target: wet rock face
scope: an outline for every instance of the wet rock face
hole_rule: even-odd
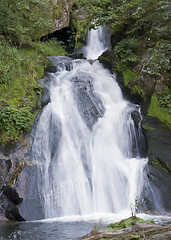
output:
[[[171,187],[171,132],[169,129],[162,125],[162,123],[156,118],[148,116],[146,116],[143,121],[143,126],[145,134],[147,141],[147,154],[149,158],[148,173],[147,173],[151,186],[154,190],[154,191],[158,191],[159,197],[160,198],[159,203],[161,200],[161,205],[165,211],[171,211],[170,191]]]
[[[85,74],[81,72],[79,74],[72,79],[74,85],[74,89],[77,99],[78,107],[83,119],[89,128],[92,129],[93,125],[96,123],[98,118],[103,116],[104,110],[104,108],[100,100],[94,95],[93,90],[93,86],[91,76],[88,76],[87,72],[86,74]]]

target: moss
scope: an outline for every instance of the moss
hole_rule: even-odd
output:
[[[144,220],[140,218],[136,217],[130,217],[130,218],[122,220],[122,221],[112,224],[111,224],[106,228],[109,229],[113,229],[117,230],[131,227],[133,224],[138,223],[143,223],[147,222],[155,224],[154,221],[148,220]]]
[[[148,111],[148,115],[156,117],[161,121],[170,129],[171,129],[171,114],[168,109],[161,107],[155,95],[153,95],[151,99],[151,101]]]
[[[155,129],[155,128],[148,126],[144,124],[143,123],[142,128],[148,131],[154,131]]]
[[[137,73],[134,71],[130,69],[126,69],[123,73],[124,78],[124,82],[127,87],[128,83],[136,77],[137,77]]]
[[[169,163],[165,162],[163,162],[158,158],[154,158],[152,161],[152,165],[160,168],[169,173],[171,173],[171,165],[170,167]]]

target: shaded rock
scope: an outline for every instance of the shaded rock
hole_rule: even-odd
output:
[[[60,56],[58,57],[48,57],[48,58],[51,62],[54,67],[56,67],[56,71],[60,71],[61,69],[65,70],[69,70],[68,71],[72,69],[72,60],[74,60],[70,57],[66,57]]]
[[[57,67],[49,60],[45,69],[45,72],[49,72],[52,73],[50,72],[55,73],[57,71]]]
[[[171,203],[170,199],[171,197],[170,193],[171,185],[171,131],[166,127],[156,118],[150,116],[146,116],[143,120],[143,123],[144,133],[146,137],[147,143],[147,154],[149,158],[148,167],[148,176],[150,183],[151,181],[151,186],[157,188],[160,193],[162,207],[163,207],[165,211],[170,211],[171,209]]]
[[[111,71],[114,66],[114,57],[111,51],[109,49],[105,51],[98,59],[103,65],[104,67],[110,69]]]
[[[36,163],[32,162],[29,166],[25,167],[25,168],[19,176],[15,187],[16,187],[18,193],[20,197],[24,198],[23,199],[22,203],[18,206],[19,212],[24,219],[29,220],[36,220],[45,218],[44,214],[43,209],[40,203],[41,202],[37,183],[37,167]]]
[[[48,88],[44,87],[42,91],[41,100],[41,106],[42,108],[47,105],[50,101],[50,96]]]
[[[136,127],[138,128],[141,120],[140,113],[137,111],[135,111],[131,113],[132,118]]]
[[[25,220],[20,214],[17,206],[11,203],[10,203],[7,208],[5,212],[6,219],[7,217],[9,220],[13,220],[21,222],[21,221],[25,221]]]
[[[116,72],[116,79],[123,93],[125,99],[126,99],[135,104],[141,105],[141,107],[144,103],[144,101],[142,97],[137,93],[133,93],[131,89],[132,88],[130,88],[127,86],[125,86],[122,73],[120,72]]]
[[[82,53],[78,51],[79,52],[76,52],[72,54],[71,55],[72,58],[75,59],[85,59],[84,55],[82,54],[84,53]]]
[[[20,198],[17,192],[14,188],[10,187],[7,187],[3,192],[10,201],[16,205],[20,204],[22,202],[23,198]]]

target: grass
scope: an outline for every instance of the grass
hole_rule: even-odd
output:
[[[124,82],[126,86],[127,86],[129,82],[137,76],[137,73],[134,71],[128,68],[123,72]]]
[[[168,109],[161,107],[155,95],[153,95],[151,99],[151,101],[148,111],[148,115],[156,117],[166,124],[169,128],[170,130],[171,128],[171,114]]]

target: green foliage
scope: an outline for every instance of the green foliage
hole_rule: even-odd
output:
[[[26,131],[27,133],[30,129],[32,124],[33,116],[27,109],[19,109],[11,107],[4,107],[0,112],[0,131],[2,135],[1,134],[0,142],[1,140],[3,144],[4,143],[10,140],[18,140],[19,135]]]
[[[72,11],[71,20],[71,26],[72,28],[70,32],[69,31],[70,37],[68,41],[68,42],[71,48],[73,48],[77,49],[85,44],[85,43],[82,42],[83,39],[86,39],[88,26],[88,22],[85,17],[85,21],[81,21],[81,25],[79,19],[82,19],[82,15],[86,14],[80,10],[82,9],[78,9],[77,11],[73,12]]]
[[[158,99],[160,106],[165,108],[169,109],[170,114],[171,112],[171,87],[168,83],[168,85],[166,85],[164,90],[163,91],[159,93]]]
[[[0,42],[0,51],[1,49],[0,58],[0,83],[8,83],[11,81],[16,77],[21,78],[19,77],[23,77],[23,73],[25,75],[29,73],[31,75],[35,76],[37,71],[38,71],[38,64],[40,61],[40,57],[36,58],[37,56],[33,50],[34,49],[27,50],[29,49],[25,50],[28,52],[29,50],[29,54],[26,54],[24,50],[17,49],[17,48],[13,46],[8,43]]]
[[[32,47],[26,47],[18,48],[14,46],[1,37],[0,40],[0,108],[0,113],[1,117],[0,122],[1,127],[0,128],[1,137],[0,140],[3,144],[7,144],[9,141],[13,141],[19,139],[23,132],[29,131],[32,121],[28,121],[27,116],[32,119],[36,116],[38,108],[40,110],[40,97],[42,90],[42,86],[35,80],[43,77],[44,69],[47,63],[46,55],[64,55],[65,51],[64,47],[58,42],[53,40],[44,42],[34,42]],[[20,116],[28,122],[28,126],[24,125],[24,122],[19,121]],[[12,119],[16,117],[17,116],[17,123]],[[8,130],[6,124],[3,128],[4,120],[8,126]],[[10,119],[9,114],[13,114],[12,115]],[[9,125],[12,124],[10,129]]]
[[[0,16],[0,135],[1,133],[0,142],[5,144],[11,141],[18,140],[23,133],[29,131],[33,120],[40,106],[40,97],[42,90],[42,86],[35,80],[42,78],[48,61],[45,56],[52,56],[65,55],[66,51],[62,43],[58,42],[53,39],[49,41],[40,42],[38,39],[54,30],[54,19],[59,19],[62,13],[64,1],[57,3],[52,0],[4,0],[0,2],[1,13]]]
[[[33,46],[42,54],[45,56],[60,56],[58,55],[62,56],[66,55],[66,52],[65,47],[63,43],[63,42],[58,41],[54,38],[53,40],[53,38],[47,41],[41,42],[40,41],[34,42]]]
[[[134,239],[143,240],[145,239],[140,237],[142,236],[138,234],[132,234],[130,235],[131,239]]]
[[[170,64],[171,60],[171,43],[167,40],[159,40],[154,47],[150,47],[147,52],[147,57],[142,61],[143,65],[143,68],[146,69],[146,70],[149,75],[160,76],[161,76],[161,74],[168,72],[171,68]]]
[[[117,43],[114,49],[115,54],[118,59],[119,65],[121,60],[121,62],[122,70],[128,67],[128,66],[132,66],[132,67],[139,62],[139,56],[138,58],[136,51],[137,53],[138,44],[139,44],[137,39],[133,38],[124,38],[124,39]],[[119,70],[121,70],[120,68]]]
[[[108,229],[112,229],[117,230],[131,227],[132,225],[136,223],[140,223],[149,222],[154,224],[154,221],[148,220],[144,220],[140,218],[136,217],[130,217],[130,218],[122,220],[119,222],[110,224],[107,228]]]

